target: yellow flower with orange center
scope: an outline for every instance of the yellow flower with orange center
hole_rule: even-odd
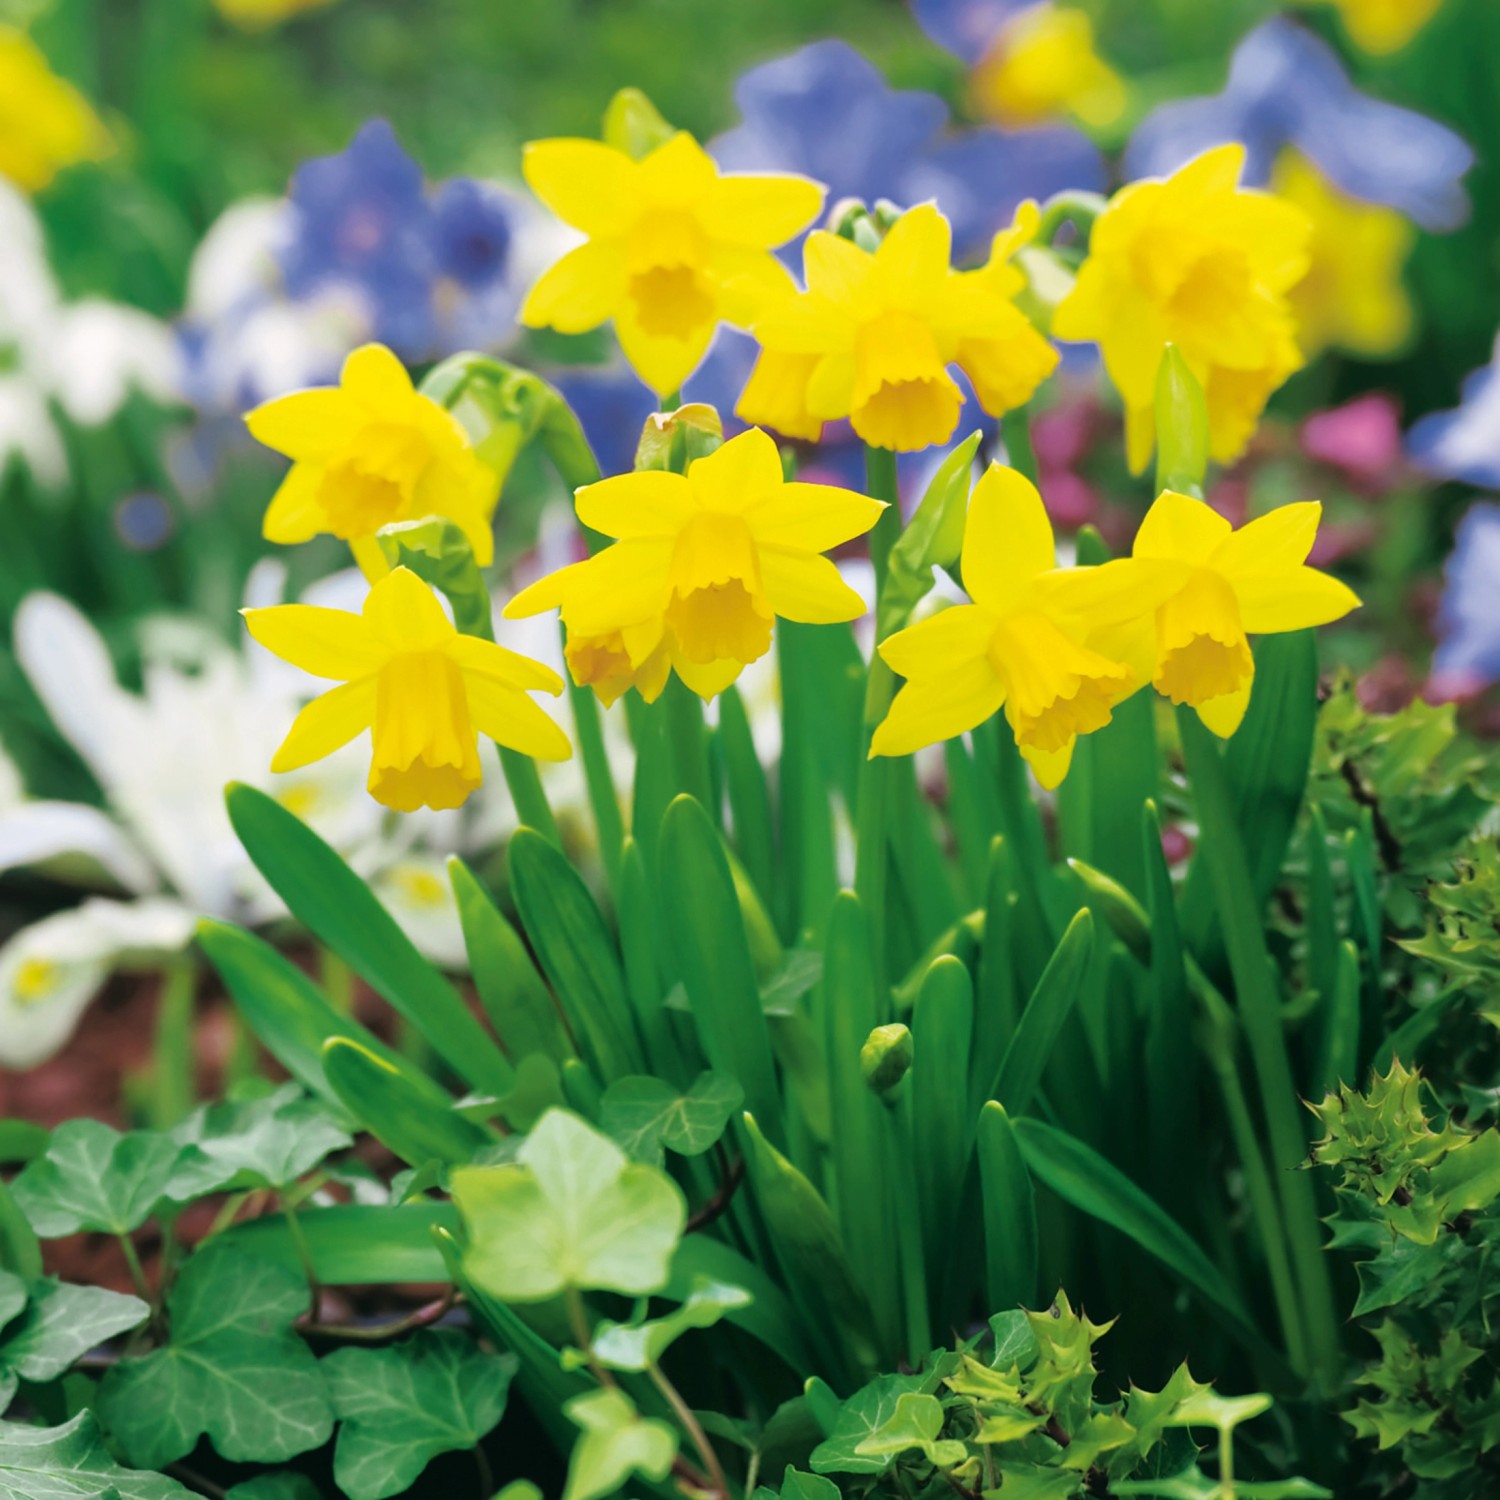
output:
[[[1059,355],[1011,300],[1026,280],[1010,260],[1036,229],[1038,209],[1030,202],[1018,212],[1016,228],[997,235],[987,267],[959,273],[950,266],[951,236],[948,222],[932,203],[903,213],[873,252],[829,232],[814,231],[804,249],[806,289],[770,307],[753,329],[763,351],[735,410],[743,419],[773,427],[789,436],[817,439],[825,421],[848,417],[856,433],[871,446],[908,451],[947,441],[957,427],[964,396],[948,367],[955,364],[969,376],[982,407],[995,416],[1026,402],[1056,365]]]
[[[873,737],[870,755],[902,755],[973,729],[1003,708],[1021,752],[1044,787],[1057,787],[1068,771],[1076,738],[1108,724],[1113,707],[1148,680],[1121,660],[1091,646],[1091,636],[1103,625],[1138,618],[1166,586],[1160,567],[1125,559],[1095,568],[1058,569],[1052,527],[1037,489],[1015,470],[993,465],[974,488],[966,521],[961,560],[962,578],[973,603],[950,607],[889,637],[878,648],[883,661],[906,681]]]
[[[274,654],[310,673],[340,683],[302,709],[273,759],[272,772],[292,771],[333,753],[368,728],[373,740],[368,790],[377,801],[399,811],[458,807],[482,783],[478,734],[533,758],[564,760],[572,753],[566,735],[527,694],[535,691],[559,694],[564,684],[550,668],[487,640],[457,632],[430,587],[409,570],[398,566],[371,588],[361,614],[295,603],[243,611],[250,634]]]
[[[1256,667],[1247,636],[1304,629],[1338,620],[1361,603],[1340,580],[1305,565],[1322,515],[1316,501],[1284,505],[1236,530],[1206,503],[1167,490],[1155,501],[1138,531],[1131,556],[1161,568],[1168,592],[1135,620],[1098,633],[1096,647],[1124,661],[1174,703],[1193,706],[1206,727],[1223,738],[1237,730],[1248,705]]]
[[[1155,442],[1154,401],[1158,369],[1167,344],[1176,344],[1204,390],[1208,409],[1211,456],[1224,463],[1235,459],[1246,445],[1272,392],[1303,363],[1288,294],[1307,270],[1310,224],[1302,210],[1270,194],[1239,187],[1245,148],[1235,143],[1205,152],[1167,179],[1136,182],[1119,191],[1093,224],[1088,254],[1072,290],[1056,309],[1051,329],[1058,338],[1097,342],[1109,374],[1125,403],[1128,460],[1134,473],[1144,470]]]
[[[260,405],[245,417],[251,433],[262,443],[293,459],[293,466],[274,497],[263,520],[264,537],[276,543],[298,543],[324,532],[352,542],[372,536],[384,525],[434,515],[446,517],[465,533],[481,566],[489,563],[494,550],[490,519],[499,492],[499,475],[479,458],[457,417],[415,389],[402,362],[382,345],[370,344],[353,351],[344,362],[340,386],[296,392]]]
[[[589,237],[545,272],[529,293],[520,315],[524,324],[578,334],[612,321],[626,357],[642,380],[661,396],[677,391],[701,360],[720,321],[747,327],[767,300],[791,288],[791,276],[771,252],[803,230],[819,213],[825,189],[809,179],[789,174],[724,174],[689,134],[680,131],[640,160],[597,140],[566,138],[533,142],[524,149],[523,172],[534,192],[558,217]]]
[[[822,553],[870,530],[884,504],[838,487],[786,481],[775,442],[762,431],[750,430],[689,465],[685,475],[651,470],[608,478],[577,491],[577,515],[584,525],[618,540],[597,555],[542,579],[512,599],[504,614],[513,619],[560,607],[568,638],[567,659],[576,683],[590,685],[608,703],[633,685],[649,700],[656,698],[672,669],[699,696],[711,698],[769,650],[776,617],[809,623],[836,623],[858,618],[866,606]]]

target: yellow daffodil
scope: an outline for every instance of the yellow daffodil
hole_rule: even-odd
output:
[[[1113,707],[1147,680],[1123,662],[1090,647],[1089,638],[1100,626],[1136,618],[1149,608],[1164,586],[1160,569],[1125,559],[1096,568],[1058,570],[1051,524],[1036,488],[1017,471],[993,465],[975,487],[967,516],[961,558],[963,581],[973,603],[954,606],[892,635],[878,647],[882,659],[906,681],[873,738],[870,755],[902,755],[973,729],[1003,707],[1021,752],[1044,787],[1056,788],[1068,771],[1076,738],[1109,723]]]
[[[1403,49],[1438,11],[1444,0],[1303,0],[1303,3],[1327,3],[1337,9],[1351,41],[1362,50],[1373,55],[1387,55]]]
[[[884,504],[840,487],[785,481],[777,445],[764,432],[752,429],[689,465],[686,475],[648,470],[610,478],[577,491],[577,514],[585,525],[619,540],[590,559],[543,579],[511,600],[504,613],[513,619],[560,606],[568,635],[568,662],[576,682],[590,685],[608,702],[634,684],[650,700],[659,694],[671,669],[698,695],[710,699],[770,648],[775,617],[810,623],[848,622],[864,612],[864,603],[822,553],[870,530]]]
[[[361,614],[294,603],[243,611],[251,635],[274,654],[309,673],[341,683],[303,707],[271,763],[273,772],[292,771],[333,753],[368,728],[372,731],[372,762],[367,789],[376,800],[399,811],[458,807],[482,781],[476,737],[482,733],[506,747],[543,760],[566,760],[572,752],[564,732],[526,695],[533,691],[559,694],[564,684],[550,668],[486,640],[457,632],[430,588],[410,570],[397,567],[370,589]]]
[[[1003,28],[994,45],[976,67],[969,86],[978,112],[1012,128],[1033,126],[1070,114],[1092,126],[1107,126],[1123,113],[1127,98],[1121,77],[1096,53],[1092,22],[1084,11],[1047,4],[1024,8]]]
[[[1051,330],[1061,339],[1097,341],[1106,367],[1126,406],[1127,455],[1133,472],[1143,471],[1154,445],[1154,398],[1158,368],[1167,343],[1176,344],[1205,390],[1212,456],[1223,463],[1235,459],[1245,446],[1272,391],[1303,363],[1287,293],[1307,271],[1310,227],[1303,211],[1269,194],[1238,187],[1246,152],[1238,143],[1209,150],[1166,179],[1136,182],[1119,191],[1093,225],[1088,254],[1072,290],[1056,309]]]
[[[934,205],[924,204],[902,214],[873,253],[827,231],[809,235],[804,254],[807,289],[771,306],[753,329],[763,350],[736,409],[741,417],[796,437],[816,439],[825,421],[848,416],[858,436],[873,446],[908,451],[947,441],[958,424],[963,394],[947,368],[955,363],[969,376],[982,407],[994,416],[1025,402],[1056,365],[1058,354],[1011,300],[1025,278],[1009,260],[1035,230],[1036,204],[1023,204],[1016,229],[999,234],[988,266],[961,274],[950,269],[950,225]]]
[[[1236,530],[1205,503],[1167,490],[1155,501],[1137,533],[1132,556],[1166,569],[1167,594],[1137,620],[1103,632],[1096,640],[1097,647],[1124,660],[1175,704],[1191,704],[1209,730],[1226,739],[1238,728],[1249,701],[1255,667],[1247,636],[1298,630],[1335,621],[1359,605],[1359,598],[1339,580],[1305,565],[1322,513],[1317,502],[1300,502],[1280,507]]]
[[[351,541],[369,537],[386,524],[439,514],[463,530],[481,566],[490,562],[494,548],[490,519],[498,494],[499,476],[478,457],[459,420],[436,402],[415,390],[402,362],[382,345],[370,344],[353,351],[344,363],[340,386],[301,391],[268,402],[247,414],[248,428],[259,441],[293,459],[293,465],[268,508],[262,528],[267,540],[295,544],[323,532]]]
[[[7,178],[23,191],[31,194],[47,187],[62,168],[84,160],[98,159],[109,147],[109,137],[82,93],[52,72],[44,55],[22,31],[0,24],[0,177]]]
[[[1309,358],[1330,344],[1367,357],[1390,355],[1405,343],[1413,327],[1414,311],[1402,281],[1402,269],[1417,240],[1416,228],[1397,210],[1359,201],[1340,192],[1305,158],[1290,149],[1277,159],[1271,189],[1306,212],[1312,226],[1309,273],[1291,289],[1290,300],[1298,325],[1298,344]]]
[[[331,5],[335,0],[215,0],[216,7],[225,18],[245,30],[258,30],[275,26],[299,14]]]
[[[689,134],[679,132],[638,161],[613,146],[587,139],[547,139],[526,146],[522,170],[533,191],[558,217],[589,237],[546,271],[528,295],[520,316],[524,324],[578,334],[612,320],[622,349],[641,379],[661,396],[676,391],[701,360],[720,321],[747,327],[767,298],[782,295],[792,286],[789,274],[771,252],[803,230],[819,213],[825,189],[808,179],[793,175],[724,174]]]

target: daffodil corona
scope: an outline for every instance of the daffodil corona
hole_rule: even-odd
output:
[[[373,343],[354,350],[344,363],[339,387],[300,391],[269,402],[248,413],[247,424],[257,440],[293,459],[293,465],[269,506],[263,524],[264,536],[275,543],[297,543],[324,532],[349,541],[369,537],[388,524],[441,514],[464,531],[481,566],[492,560],[493,544],[490,519],[499,491],[499,476],[478,457],[459,420],[435,401],[415,390],[402,362],[385,347]]]
[[[604,480],[577,491],[577,514],[585,525],[619,540],[594,557],[541,580],[512,600],[504,612],[512,619],[559,607],[568,633],[568,662],[576,682],[592,686],[607,703],[634,684],[649,701],[659,694],[671,669],[699,696],[712,698],[769,649],[776,617],[810,623],[847,622],[864,612],[865,604],[822,553],[870,530],[885,506],[860,494],[830,486],[785,481],[775,441],[752,429],[689,465],[686,475],[647,470]]]
[[[489,641],[457,632],[430,588],[408,569],[396,568],[370,589],[361,614],[295,603],[244,611],[251,636],[276,655],[312,674],[340,683],[302,709],[271,763],[273,772],[291,771],[327,756],[367,729],[372,730],[371,796],[397,811],[460,806],[482,781],[477,741],[481,732],[503,746],[540,759],[564,760],[572,753],[565,734],[527,694],[561,692],[563,683],[550,668]]]
[[[1153,505],[1137,533],[1132,558],[1153,564],[1158,598],[1154,608],[1099,635],[1095,644],[1123,661],[1174,703],[1192,705],[1207,728],[1223,738],[1237,730],[1249,702],[1255,667],[1247,636],[1303,629],[1335,621],[1359,606],[1359,598],[1342,582],[1304,564],[1316,536],[1322,507],[1314,501],[1282,506],[1236,530],[1206,503],[1166,490]]]
[[[1118,192],[1093,225],[1088,254],[1072,290],[1056,309],[1051,330],[1060,339],[1097,341],[1108,373],[1125,401],[1128,458],[1133,472],[1143,471],[1155,443],[1154,400],[1158,368],[1167,345],[1176,344],[1204,389],[1207,402],[1212,456],[1223,463],[1235,459],[1248,441],[1270,394],[1303,363],[1288,293],[1307,270],[1310,226],[1302,210],[1270,194],[1239,187],[1245,148],[1233,143],[1204,153],[1167,179],[1136,182]]]
[[[948,367],[956,364],[969,376],[981,405],[994,416],[1026,402],[1056,365],[1058,354],[1012,301],[1026,279],[1009,260],[1035,230],[1037,206],[1024,204],[1015,229],[997,236],[989,264],[980,270],[956,273],[950,266],[951,237],[948,222],[932,203],[902,214],[873,252],[824,230],[809,235],[804,252],[807,289],[770,306],[753,331],[763,350],[737,407],[739,416],[794,437],[817,439],[824,422],[848,416],[857,434],[873,447],[909,451],[944,442],[954,434],[964,397]]]
[[[974,489],[966,522],[961,561],[963,581],[973,603],[952,607],[895,634],[878,647],[883,661],[907,681],[872,739],[871,755],[902,755],[973,729],[1003,707],[1021,752],[1044,787],[1057,787],[1069,769],[1076,737],[1107,725],[1114,707],[1147,680],[1124,662],[1091,647],[1090,637],[1101,625],[1137,617],[1162,588],[1161,569],[1126,559],[1096,568],[1058,569],[1051,524],[1036,488],[1016,470],[993,466]]]
[[[584,139],[547,139],[526,146],[522,170],[533,191],[558,217],[589,237],[545,272],[522,306],[523,323],[578,334],[612,320],[624,354],[642,380],[660,395],[675,392],[700,361],[719,322],[748,326],[765,302],[792,289],[790,276],[771,251],[807,227],[821,209],[823,187],[796,175],[724,174],[689,134],[680,131],[638,161],[610,144]]]

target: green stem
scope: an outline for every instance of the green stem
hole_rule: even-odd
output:
[[[920,1207],[916,1190],[911,1097],[911,1081],[907,1079],[894,1108],[886,1111],[890,1133],[886,1167],[893,1175],[896,1218],[906,1332],[907,1363],[916,1368],[931,1349],[932,1338],[928,1314],[927,1279]]]
[[[701,699],[675,675],[667,684],[659,703],[665,715],[677,791],[687,793],[696,799],[714,821],[718,822],[718,811],[713,789],[709,744]]]
[[[308,1243],[295,1207],[290,1202],[282,1201],[283,1214],[306,1278],[309,1290],[309,1323],[317,1324],[320,1312],[321,1289]]]
[[[872,498],[886,502],[887,507],[869,534],[870,553],[874,567],[877,595],[884,592],[889,556],[902,527],[899,500],[897,460],[895,451],[866,445],[867,491]]]
[[[165,967],[159,994],[153,1057],[152,1118],[157,1129],[166,1130],[178,1124],[191,1110],[195,1097],[193,1030],[195,992],[197,976],[196,967],[190,959],[176,958]]]
[[[604,741],[598,701],[590,688],[569,682],[569,697],[574,716],[575,730],[598,840],[611,891],[617,891],[621,857],[625,834],[620,802]]]
[[[1077,229],[1081,244],[1086,245],[1094,222],[1107,205],[1107,200],[1100,194],[1078,190],[1057,193],[1044,204],[1034,243],[1048,247],[1063,224],[1071,224]]]
[[[119,1233],[116,1237],[121,1246],[133,1284],[140,1299],[155,1308],[155,1299],[137,1251],[128,1233]]]
[[[1034,485],[1038,483],[1038,469],[1029,428],[1028,408],[1024,405],[1005,413],[1000,420],[1000,430],[1010,467],[1019,472]]]
[[[1286,1044],[1261,911],[1250,877],[1218,746],[1190,708],[1178,710],[1179,731],[1202,830],[1201,857],[1206,859],[1222,922],[1225,946],[1256,1078],[1303,1311],[1310,1370],[1330,1390],[1338,1378],[1340,1359],[1339,1329],[1313,1183],[1304,1167],[1308,1144]]]
[[[716,1452],[692,1410],[677,1389],[654,1362],[647,1366],[647,1373],[668,1404],[691,1439],[701,1459],[714,1492],[724,1500],[728,1500],[729,1492],[727,1482]]]
[[[562,848],[561,838],[535,763],[530,757],[497,744],[501,765],[513,802],[519,823],[533,829],[556,847]]]

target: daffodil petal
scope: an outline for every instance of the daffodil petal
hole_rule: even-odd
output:
[[[407,419],[414,391],[407,369],[393,352],[383,345],[371,343],[355,349],[345,360],[341,374],[341,385],[344,392],[367,411],[378,416]]]
[[[770,251],[737,245],[716,245],[711,255],[710,273],[718,283],[721,314],[725,322],[747,329],[769,308],[779,304],[796,288],[788,270]]]
[[[247,413],[245,420],[250,433],[258,442],[296,460],[316,460],[324,457],[352,439],[366,419],[343,388],[329,387],[298,391],[264,403]]]
[[[608,546],[582,566],[583,570],[563,606],[563,618],[571,635],[605,635],[664,613],[669,598],[672,545],[666,541],[634,539]]]
[[[391,651],[412,651],[445,644],[456,632],[432,589],[409,569],[399,566],[373,586],[363,606],[363,617],[373,634]]]
[[[613,316],[624,300],[626,285],[625,267],[618,246],[606,241],[590,241],[567,252],[540,277],[526,298],[518,318],[524,325],[532,328],[550,327],[564,333],[582,333],[597,327]]]
[[[372,675],[339,685],[310,702],[298,714],[272,760],[270,770],[276,773],[293,771],[325,757],[341,748],[373,723],[377,694],[377,678]]]
[[[266,540],[283,545],[292,545],[308,540],[325,528],[327,515],[319,495],[324,476],[324,470],[309,462],[299,462],[294,464],[275,493],[262,520],[262,533]]]
[[[998,609],[1014,607],[1021,592],[1040,574],[1055,568],[1055,544],[1051,524],[1036,486],[1016,470],[993,464],[976,484],[970,500],[962,550],[962,568],[965,586],[974,601]]]
[[[839,306],[847,307],[856,302],[874,274],[874,258],[848,240],[826,231],[816,230],[808,236],[804,249],[805,280],[808,290]]]
[[[819,555],[762,546],[759,550],[760,572],[766,599],[777,615],[801,623],[837,623],[857,619],[867,611],[865,601],[843,579],[834,563]]]
[[[1065,778],[1070,768],[1076,742],[1076,736],[1056,751],[1045,751],[1031,745],[1020,745],[1020,752],[1030,767],[1039,784],[1048,791],[1055,790]]]
[[[571,589],[578,584],[582,571],[588,565],[586,560],[568,565],[542,577],[515,594],[502,610],[503,618],[512,620],[525,618],[562,607]]]
[[[1201,722],[1216,736],[1226,739],[1232,736],[1239,727],[1248,706],[1253,684],[1253,675],[1237,690],[1205,701],[1194,706]]]
[[[589,235],[608,236],[619,234],[634,216],[636,165],[625,153],[602,142],[580,138],[555,138],[531,142],[523,149],[522,174],[536,196],[560,219]]]
[[[377,670],[389,658],[389,648],[377,639],[364,618],[349,611],[294,603],[245,610],[243,614],[250,636],[276,656],[315,676],[344,681],[359,678]]]
[[[979,656],[936,678],[909,681],[898,693],[886,717],[873,734],[870,756],[900,756],[954,737],[988,721],[1004,702],[1004,689],[987,658]]]
[[[1310,501],[1283,505],[1249,522],[1221,542],[1212,559],[1213,566],[1231,578],[1241,575],[1269,574],[1294,569],[1305,563],[1315,541],[1322,510],[1320,502]]]
[[[785,243],[806,228],[819,214],[826,191],[823,185],[809,178],[791,174],[728,174],[719,178],[708,191],[697,213],[706,232],[716,239],[739,245],[772,248]]]
[[[471,722],[477,731],[509,749],[541,760],[560,761],[571,758],[572,748],[565,732],[527,695],[493,677],[466,675],[465,686]]]
[[[784,476],[779,449],[774,439],[761,430],[753,428],[727,441],[712,453],[694,462],[689,468],[687,478],[698,507],[736,514],[744,514],[767,500],[774,499],[784,487]]]
[[[1337,578],[1303,565],[1293,570],[1253,576],[1236,575],[1231,581],[1238,599],[1244,628],[1250,634],[1283,632],[1323,625],[1339,619],[1360,606],[1360,598]]]
[[[1134,557],[1166,558],[1194,564],[1205,563],[1232,532],[1231,524],[1204,502],[1169,490],[1162,493],[1152,505],[1138,530],[1133,549]]]
[[[491,641],[465,634],[456,634],[446,649],[450,658],[457,662],[467,682],[473,677],[484,677],[512,687],[519,691],[542,691],[555,695],[562,692],[564,684],[560,676],[549,666]]]
[[[995,617],[987,610],[975,605],[956,605],[943,609],[926,619],[895,633],[879,645],[880,655],[893,672],[908,679],[932,677],[986,656],[995,631]]]
[[[578,489],[575,499],[577,515],[584,525],[611,537],[673,536],[697,510],[690,481],[679,474],[662,471],[648,470],[614,476]]]
[[[1038,598],[1043,599],[1050,608],[1066,612],[1092,628],[1147,616],[1181,586],[1187,574],[1186,565],[1167,559],[1131,557],[1118,559],[1097,566],[1059,569],[1041,576],[1032,584]]]
[[[716,163],[689,132],[679,130],[639,162],[632,187],[642,199],[654,205],[670,207],[692,207],[695,211],[711,191],[719,175]]]
[[[932,202],[915,206],[899,217],[882,240],[875,257],[883,278],[895,287],[941,281],[948,274],[951,251],[951,231],[948,221]]]
[[[886,505],[856,492],[835,486],[791,481],[769,492],[742,512],[761,545],[795,548],[820,554],[868,532],[875,524]]]
[[[810,377],[820,357],[816,355],[783,353],[775,349],[762,348],[735,409],[741,419],[754,425],[768,427],[788,437],[817,441],[821,435],[824,420],[811,415],[806,406],[806,393]]]
[[[661,397],[677,392],[703,359],[716,327],[715,318],[708,317],[682,337],[651,334],[642,327],[630,300],[626,299],[615,314],[616,333],[626,358],[643,382]]]
[[[705,701],[711,700],[733,683],[743,670],[743,662],[727,659],[706,663],[697,663],[678,656],[671,663],[680,678],[688,688]],[[648,696],[647,702],[655,700]]]

